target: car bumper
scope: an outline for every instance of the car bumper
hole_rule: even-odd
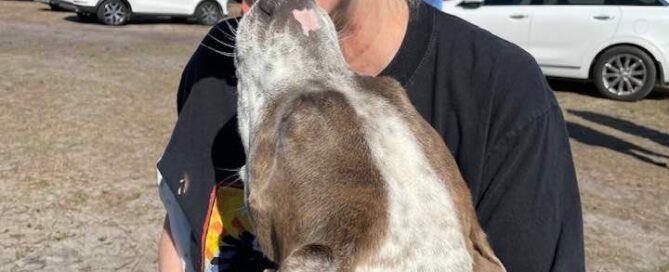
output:
[[[66,10],[72,11],[76,11],[76,6],[71,3],[72,2],[57,0],[52,0],[51,2],[60,7]]]
[[[54,5],[59,7],[65,10],[74,11],[76,10],[76,6],[71,3],[70,1],[66,0],[36,0],[36,2],[38,2],[50,5]]]
[[[659,46],[659,54],[657,54],[656,59],[659,63],[660,69],[659,74],[660,72],[660,79],[662,80],[661,85],[665,86],[669,86],[669,42],[665,42]],[[665,32],[665,33],[669,33],[669,32]]]
[[[73,5],[76,6],[78,13],[79,11],[86,12],[95,12],[97,5],[99,1],[95,0],[71,0]]]

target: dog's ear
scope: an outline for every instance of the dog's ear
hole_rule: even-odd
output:
[[[279,269],[279,272],[333,272],[337,271],[337,261],[332,251],[332,249],[324,245],[310,244],[301,247],[292,253],[284,260]]]

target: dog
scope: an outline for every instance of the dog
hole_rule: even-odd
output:
[[[450,153],[440,136],[415,110],[401,85],[391,78],[359,76],[350,70],[342,54],[334,25],[326,12],[319,8],[313,0],[258,0],[241,21],[237,32],[235,57],[238,79],[238,121],[240,135],[247,155],[246,165],[239,172],[245,186],[246,205],[256,230],[257,241],[264,254],[279,265],[280,271],[506,271],[495,255],[478,223],[469,192]]]

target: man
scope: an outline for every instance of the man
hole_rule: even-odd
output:
[[[366,75],[392,76],[402,84],[419,113],[438,131],[452,152],[471,191],[478,217],[497,255],[509,271],[584,271],[584,257],[581,206],[565,124],[557,102],[533,58],[516,46],[457,18],[440,12],[427,5],[405,0],[316,0],[318,4],[330,13],[340,30],[340,44],[346,60],[354,71]],[[236,96],[233,59],[231,57],[236,21],[220,23],[207,35],[184,71],[178,96],[179,118],[170,143],[158,167],[172,191],[160,190],[169,212],[176,202],[184,215],[179,221],[171,217],[179,212],[170,212],[160,243],[160,271],[180,271],[184,266],[180,259],[190,259],[194,270],[206,268],[233,271],[230,264],[202,256],[209,232],[201,227],[208,225],[213,200],[202,198],[214,191],[214,181],[228,180],[231,173],[225,171],[240,167],[244,162],[244,155],[236,130]],[[250,240],[242,234],[238,239],[225,240],[225,250],[233,248],[232,252],[252,252],[239,241]],[[175,237],[175,227],[182,229],[189,228],[188,236]],[[263,264],[263,259],[250,253],[249,258]]]

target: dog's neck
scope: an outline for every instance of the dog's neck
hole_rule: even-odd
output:
[[[377,0],[373,1],[355,1],[348,9],[345,18],[346,22],[343,29],[340,33],[340,44],[345,58],[351,69],[357,73],[363,75],[375,76],[388,66],[399,50],[407,30],[409,18],[409,9],[407,1],[389,0]]]

